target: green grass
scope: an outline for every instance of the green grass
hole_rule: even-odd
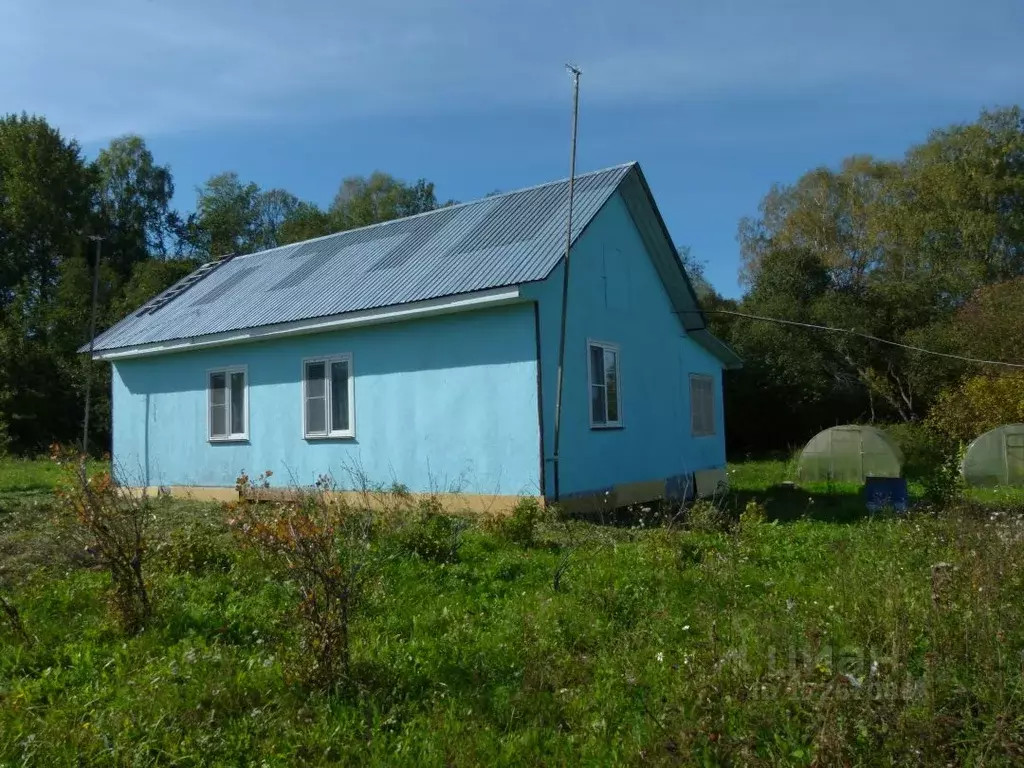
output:
[[[857,483],[815,483],[796,485],[796,460],[771,459],[730,464],[728,469],[730,489],[734,498],[743,502],[753,499],[764,504],[771,519],[785,521],[808,519],[826,522],[852,522],[864,518],[867,514],[862,489]],[[912,495],[920,490],[912,485],[910,491]]]
[[[50,495],[61,475],[61,468],[54,462],[47,459],[28,459],[0,456],[0,511],[5,505],[12,505],[18,501],[33,500]],[[105,462],[96,461],[89,464],[90,472],[99,471],[108,467]]]
[[[704,533],[660,528],[638,518],[632,527],[542,525],[534,547],[519,547],[476,525],[468,531],[455,563],[432,563],[408,554],[391,559],[374,577],[371,599],[353,621],[353,685],[332,695],[306,689],[290,672],[299,644],[293,617],[294,586],[276,578],[252,554],[238,549],[217,506],[163,502],[157,511],[156,544],[148,571],[158,613],[147,630],[133,638],[120,635],[103,601],[108,578],[52,538],[44,502],[0,510],[0,582],[34,640],[26,645],[0,620],[0,765],[161,765],[341,763],[374,765],[611,764],[861,765],[866,764],[1017,764],[1024,756],[1021,654],[1024,648],[1024,530],[1013,509],[972,506],[901,518],[864,516],[841,488],[776,490],[784,465],[735,466],[728,510],[760,497],[778,522]],[[552,589],[552,574],[568,542],[584,535],[590,543],[574,553],[562,591]],[[951,563],[948,583],[932,583],[932,565]]]
[[[771,515],[779,520],[806,516],[810,518],[849,521],[863,517],[868,513],[864,507],[862,486],[854,483],[816,483],[798,484],[797,479],[797,461],[796,457],[788,459],[768,459],[731,463],[728,470],[730,487],[738,496],[755,497],[765,502]],[[963,488],[965,499],[983,503],[1018,505],[1024,504],[1024,488],[1001,487],[997,488]],[[914,478],[907,482],[911,503],[922,500],[924,493],[923,485]]]

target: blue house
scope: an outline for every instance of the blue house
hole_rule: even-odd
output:
[[[733,352],[707,332],[704,317],[639,166],[634,163],[576,177],[566,324],[559,458],[553,456],[568,194],[566,180],[253,254],[226,257],[204,265],[93,340],[95,357],[112,363],[113,461],[120,482],[204,498],[233,498],[236,476],[273,470],[276,484],[308,485],[325,473],[349,488],[357,477],[387,485],[397,481],[415,492],[458,492],[461,506],[498,509],[521,496],[623,505],[713,489],[724,477],[722,370],[740,364]]]

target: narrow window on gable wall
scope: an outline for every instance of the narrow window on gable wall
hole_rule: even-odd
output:
[[[621,411],[621,394],[619,384],[619,348],[613,344],[590,341],[588,345],[588,367],[590,406],[590,422],[592,428],[622,427]]]
[[[690,395],[692,436],[698,437],[714,436],[716,432],[715,421],[714,392],[714,378],[708,375],[696,374],[690,374]]]

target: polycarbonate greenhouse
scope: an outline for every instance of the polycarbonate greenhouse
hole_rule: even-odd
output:
[[[862,483],[866,477],[900,477],[904,460],[902,452],[890,436],[875,427],[858,425],[843,425],[824,430],[813,437],[804,448],[799,461],[798,475],[801,482],[816,482],[829,481]]]
[[[969,446],[962,465],[962,473],[967,483],[973,486],[1024,486],[1024,424],[1003,425],[983,434],[974,440]]]

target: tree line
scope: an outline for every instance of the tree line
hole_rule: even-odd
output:
[[[1024,117],[1019,107],[982,112],[975,122],[938,129],[896,161],[857,154],[834,168],[815,168],[791,184],[771,187],[756,215],[740,222],[738,235],[745,292],[741,300],[725,299],[703,278],[702,263],[684,247],[680,249],[715,333],[744,357],[745,367],[726,376],[727,438],[731,451],[743,453],[798,446],[819,428],[852,421],[915,422],[936,415],[984,411],[988,420],[1024,419],[1024,384],[1014,390],[1013,369],[924,354],[911,347],[992,361],[1024,362]],[[89,236],[102,236],[98,328],[105,328],[209,258],[255,251],[426,211],[441,206],[429,181],[404,182],[384,173],[343,179],[332,203],[325,209],[281,189],[264,189],[230,171],[213,176],[197,189],[195,211],[185,214],[173,209],[174,182],[170,167],[158,164],[140,136],[117,137],[90,162],[78,146],[41,118],[22,114],[0,119],[0,449],[32,454],[52,442],[80,439],[88,361],[75,350],[87,339],[94,253]],[[109,366],[95,366],[92,445],[109,444]],[[778,318],[837,329],[825,331],[757,320],[749,316]],[[985,392],[986,401],[964,405],[967,392]],[[865,336],[899,342],[905,348],[882,344]],[[960,423],[964,435],[977,427]]]
[[[232,253],[248,253],[438,208],[433,184],[423,179],[408,184],[382,172],[342,179],[332,204],[325,210],[282,189],[264,189],[230,171],[213,176],[197,189],[195,211],[184,215],[172,207],[175,185],[170,167],[157,163],[142,137],[129,135],[115,139],[89,162],[79,146],[41,118],[22,114],[0,118],[0,452],[34,454],[53,442],[81,441],[88,360],[75,351],[88,340],[95,247],[89,237],[101,237],[97,330],[104,329],[208,259]],[[110,445],[110,366],[94,367],[90,445]]]
[[[791,447],[803,443],[820,428],[851,422],[913,423],[928,419],[943,424],[974,408],[985,412],[985,417],[959,429],[961,439],[990,424],[1024,420],[1024,383],[1016,369],[924,354],[910,346],[961,357],[1024,364],[1024,118],[1019,107],[982,112],[975,122],[938,129],[895,161],[860,155],[846,158],[838,168],[816,168],[789,185],[775,185],[762,200],[757,216],[741,220],[738,231],[745,295],[738,301],[724,299],[705,285],[702,291],[712,330],[744,357],[745,369],[726,378],[729,449],[740,452]],[[838,329],[826,331],[783,325],[714,311],[785,319]],[[970,391],[1003,392],[1010,381],[1016,398],[990,398],[982,405]],[[906,348],[883,344],[843,330],[902,343]]]

